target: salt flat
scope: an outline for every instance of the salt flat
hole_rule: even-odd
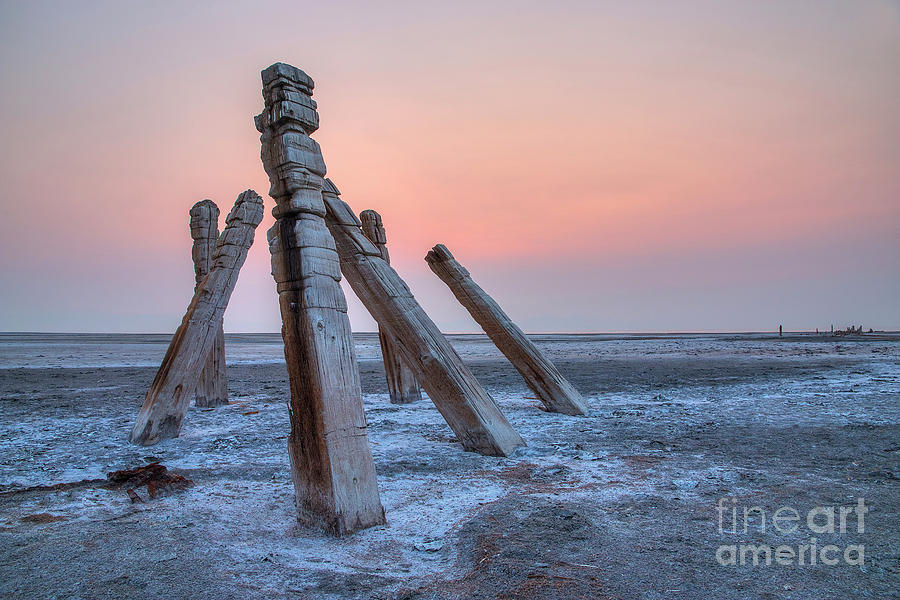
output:
[[[388,403],[376,335],[356,334],[370,439],[388,524],[337,540],[295,525],[286,449],[288,388],[279,335],[228,335],[230,406],[189,411],[181,437],[148,448],[129,445],[126,438],[169,336],[1,334],[0,339],[0,596],[27,598],[305,598],[882,598],[900,594],[898,523],[900,463],[900,337],[887,335],[852,338],[752,335],[540,335],[533,338],[589,401],[591,414],[578,418],[546,413],[511,367],[484,336],[452,336],[451,341],[529,445],[507,460],[464,452],[429,400],[403,407]],[[787,535],[753,521],[747,533],[720,532],[717,504],[723,498],[771,513],[785,505],[803,513],[818,506],[852,506],[862,497],[870,508],[864,530],[815,534],[817,545],[865,545],[863,565],[719,565],[716,550],[729,544],[803,545],[814,535],[805,526]],[[113,471],[158,461],[195,482],[188,489],[135,503],[123,491],[89,482]],[[59,483],[76,483],[60,490],[35,488]]]

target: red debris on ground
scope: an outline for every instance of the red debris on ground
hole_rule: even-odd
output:
[[[40,524],[66,520],[66,517],[47,513],[39,513],[27,515],[21,518],[21,521]]]
[[[164,465],[157,462],[132,469],[115,471],[107,474],[107,479],[113,487],[127,487],[127,492],[133,503],[144,501],[137,493],[136,488],[146,485],[148,494],[151,499],[155,498],[161,491],[172,491],[186,488],[194,482],[181,475],[170,473]]]

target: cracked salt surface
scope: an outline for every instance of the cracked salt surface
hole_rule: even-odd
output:
[[[492,518],[489,511],[519,497],[535,508],[557,501],[592,516],[596,524],[616,523],[606,536],[624,535],[667,502],[678,501],[691,516],[666,515],[669,520],[690,523],[720,495],[751,495],[782,488],[787,472],[791,486],[814,486],[877,470],[855,465],[854,449],[841,449],[833,434],[808,452],[841,467],[835,473],[797,457],[743,457],[741,444],[766,435],[764,447],[801,429],[810,433],[896,426],[900,421],[900,361],[896,342],[783,341],[708,335],[669,339],[616,339],[610,336],[536,336],[536,340],[586,396],[592,411],[583,419],[545,413],[518,377],[482,337],[453,336],[453,342],[528,444],[508,460],[465,452],[428,399],[409,405],[391,405],[383,391],[376,336],[357,335],[369,437],[388,523],[338,540],[296,525],[287,455],[286,378],[270,337],[243,336],[229,346],[230,405],[214,409],[190,409],[180,437],[149,447],[130,446],[126,440],[139,404],[165,348],[165,335],[138,343],[119,337],[110,344],[125,348],[125,359],[102,366],[112,351],[92,337],[87,351],[74,353],[72,340],[0,342],[0,364],[7,367],[0,389],[0,493],[0,533],[13,549],[0,568],[0,595],[40,596],[20,575],[26,564],[43,570],[60,596],[140,595],[200,589],[209,597],[269,597],[292,591],[322,597],[364,597],[435,585],[470,573],[468,525]],[[195,481],[191,488],[154,499],[133,505],[123,491],[86,486],[66,490],[16,493],[24,487],[105,477],[107,472],[157,460]],[[25,516],[45,513],[64,519],[37,525],[21,521]],[[891,488],[853,488],[854,493],[887,494]],[[611,572],[605,575],[608,586],[629,585]],[[625,565],[635,581],[654,577]],[[505,531],[514,536],[518,524],[513,516]],[[547,544],[560,543],[548,529]],[[68,548],[65,561],[54,549]],[[10,368],[17,360],[30,369]]]

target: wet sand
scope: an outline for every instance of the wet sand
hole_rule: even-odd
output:
[[[168,338],[0,338],[0,405],[0,596],[24,598],[686,598],[885,598],[900,595],[900,492],[900,336],[849,338],[721,335],[669,336],[537,336],[538,343],[589,401],[591,415],[580,418],[545,413],[515,371],[482,336],[453,336],[453,343],[529,445],[509,460],[463,452],[429,400],[399,407],[388,403],[375,336],[357,336],[369,433],[388,524],[337,540],[295,525],[287,457],[286,370],[277,360],[277,337],[230,336],[229,406],[189,412],[181,438],[145,448],[128,445],[126,437]],[[759,506],[769,515],[784,505],[804,514],[817,506],[851,506],[866,499],[865,528],[815,535],[804,525],[789,535],[751,521],[747,534],[719,532],[718,499],[733,498],[736,507]],[[731,544],[804,545],[814,536],[818,545],[865,545],[864,565],[721,565],[715,560],[718,547]],[[195,483],[185,490],[133,503],[122,489],[108,489],[90,479],[157,460]],[[33,489],[59,483],[73,483],[62,489]]]

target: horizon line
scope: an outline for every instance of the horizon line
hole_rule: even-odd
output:
[[[623,330],[601,331],[525,331],[525,335],[690,335],[713,334],[778,334],[778,330],[718,330],[714,329],[706,330]],[[155,332],[103,331],[0,331],[0,335],[155,335],[174,335],[175,331]],[[226,335],[280,335],[281,331],[225,331]],[[830,329],[817,330],[813,329],[782,330],[784,334],[816,334],[831,333]],[[484,331],[440,331],[445,335],[476,335],[487,336]],[[900,333],[900,329],[877,329],[873,327],[871,333]],[[376,331],[351,331],[352,334],[376,335],[380,332]],[[834,328],[835,332],[845,331],[845,328]],[[864,327],[864,333],[869,333]]]

